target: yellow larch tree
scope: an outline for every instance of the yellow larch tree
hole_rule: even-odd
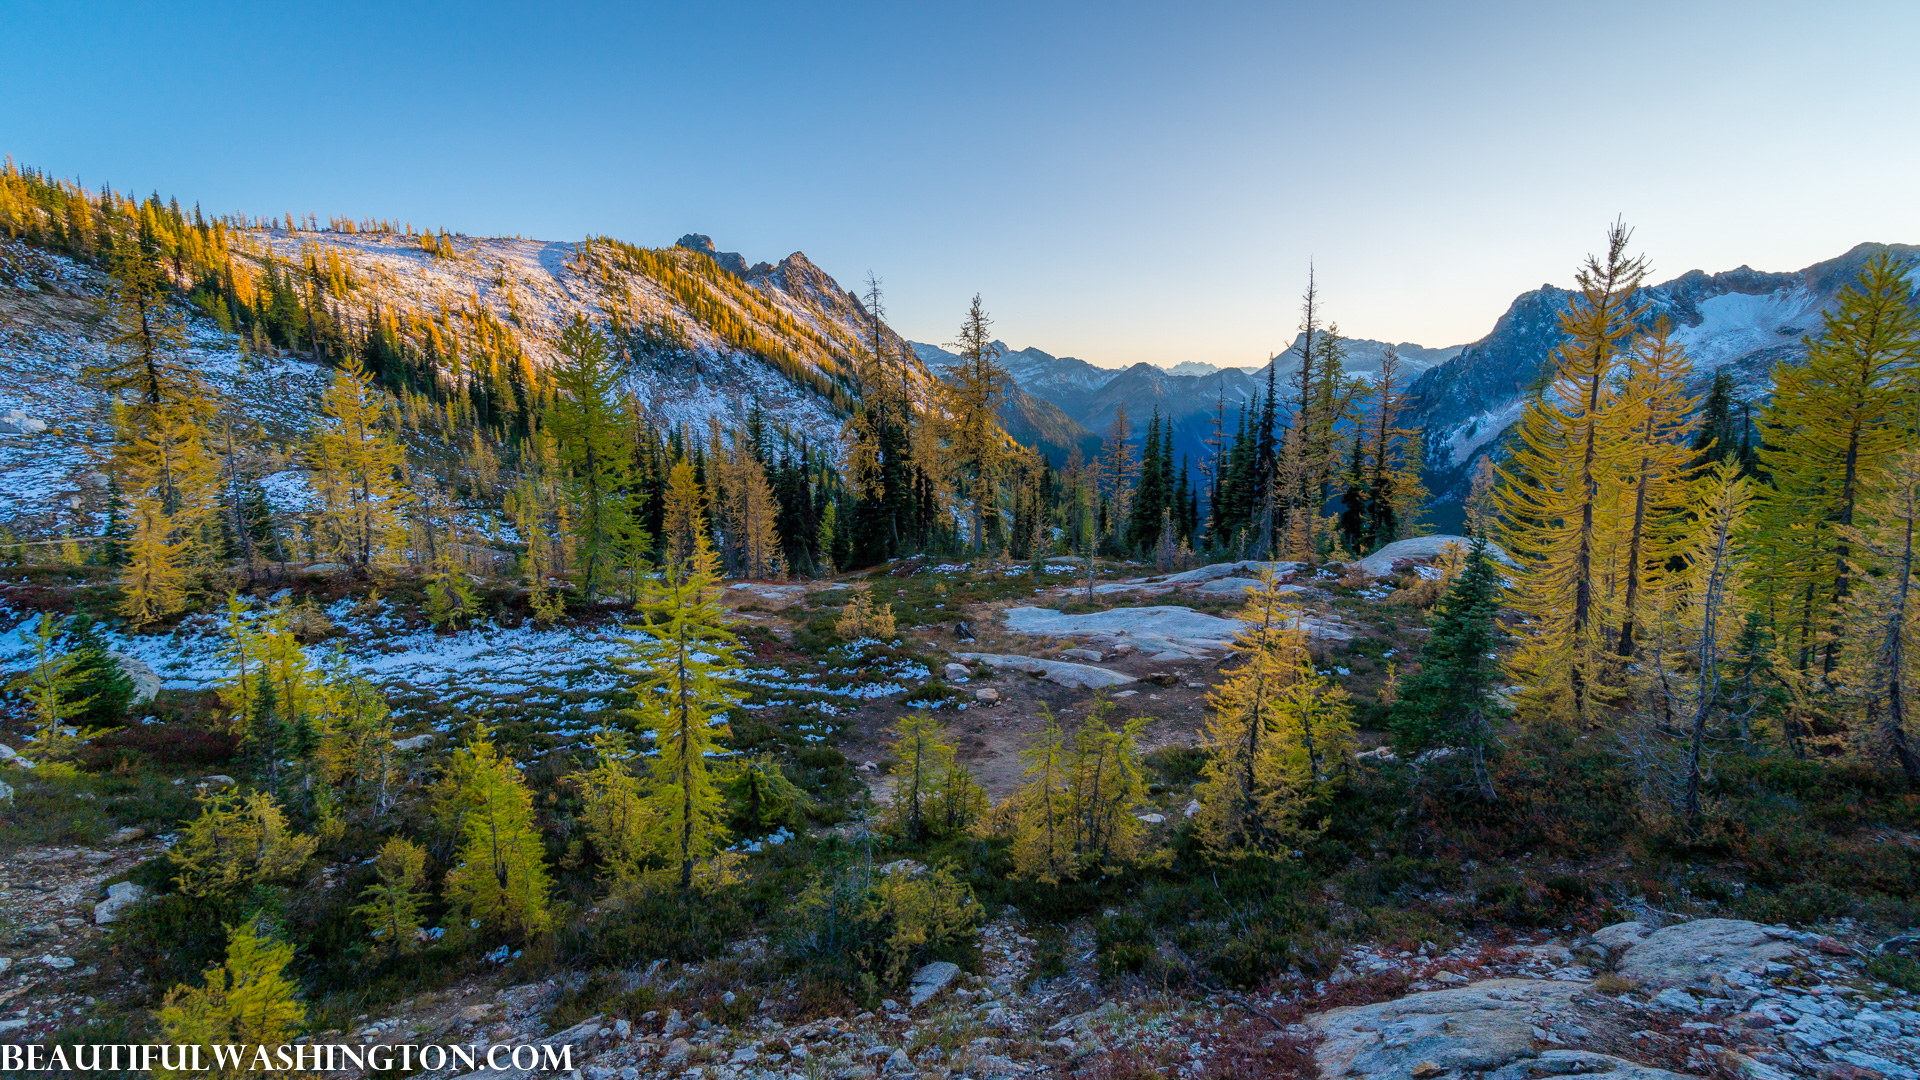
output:
[[[1762,413],[1760,463],[1772,481],[1755,510],[1756,569],[1750,580],[1757,605],[1773,619],[1786,662],[1818,696],[1839,663],[1842,646],[1840,627],[1854,579],[1847,535],[1861,503],[1874,494],[1886,465],[1911,443],[1914,399],[1920,392],[1920,308],[1906,270],[1887,252],[1870,258],[1856,282],[1843,290],[1803,362],[1776,366],[1772,397]]]
[[[727,627],[729,617],[719,601],[718,562],[704,529],[695,525],[704,501],[691,464],[682,460],[671,471],[667,505],[668,558],[657,577],[648,580],[635,610],[642,616],[627,639],[621,668],[634,679],[636,728],[651,731],[655,756],[650,771],[649,807],[656,816],[655,847],[677,871],[680,888],[691,888],[695,864],[717,852],[726,843],[725,803],[708,760],[728,734],[726,715],[741,699],[729,683],[738,665],[733,656],[739,642]]]
[[[1616,652],[1623,657],[1632,656],[1640,627],[1648,621],[1643,611],[1652,587],[1673,563],[1684,540],[1692,458],[1696,456],[1689,445],[1697,397],[1686,395],[1685,384],[1692,368],[1683,350],[1672,338],[1672,326],[1663,318],[1651,333],[1642,336],[1626,355],[1626,375],[1620,404],[1623,439],[1620,480],[1602,493],[1613,497],[1603,520],[1614,524],[1612,537],[1601,544],[1610,551],[1615,587],[1608,590],[1609,605],[1617,614],[1607,624],[1618,626]]]
[[[155,1076],[209,1075],[225,1079],[250,1074],[257,1049],[287,1045],[306,1021],[306,1011],[296,995],[297,987],[284,971],[295,955],[293,945],[273,939],[252,920],[228,929],[228,948],[224,964],[206,970],[201,986],[178,985],[167,993],[156,1016],[166,1044],[199,1047],[201,1064],[214,1066],[210,1073],[194,1074],[157,1068]],[[219,1050],[239,1046],[238,1060],[221,1057]]]
[[[322,419],[309,439],[308,454],[315,488],[321,503],[320,530],[328,551],[363,579],[375,568],[396,562],[406,535],[402,514],[408,500],[402,483],[406,459],[393,430],[387,399],[368,377],[357,357],[348,357],[321,398]]]
[[[436,811],[458,841],[457,865],[446,877],[445,893],[448,904],[491,931],[524,938],[545,931],[550,925],[549,899],[550,883],[544,861],[544,846],[533,815],[532,797],[516,764],[494,745],[489,732],[482,727],[455,755],[436,789]]]
[[[776,579],[786,576],[786,564],[776,524],[779,509],[763,465],[746,440],[736,436],[727,452],[716,461],[717,470],[721,473],[722,508],[721,519],[728,568],[738,576],[755,579]]]
[[[998,486],[1007,458],[1006,437],[1000,426],[997,411],[1013,381],[1000,362],[989,331],[990,322],[976,294],[962,325],[956,348],[960,358],[946,374],[942,396],[947,422],[947,451],[953,460],[953,475],[968,506],[971,548],[982,551],[990,533],[997,536],[999,529]]]
[[[1521,712],[1543,719],[1557,718],[1581,724],[1592,722],[1595,699],[1606,693],[1613,640],[1604,621],[1600,558],[1603,538],[1610,524],[1602,520],[1627,447],[1627,420],[1615,383],[1615,372],[1642,310],[1634,297],[1648,269],[1643,259],[1628,256],[1629,230],[1617,224],[1609,230],[1606,255],[1589,258],[1576,276],[1579,293],[1559,321],[1565,340],[1553,351],[1551,384],[1527,404],[1516,429],[1510,459],[1496,468],[1500,483],[1493,492],[1504,547],[1519,565],[1510,602],[1534,624],[1509,659],[1510,673],[1522,687]]]
[[[1292,848],[1308,831],[1300,821],[1308,801],[1344,767],[1352,745],[1351,707],[1343,690],[1330,684],[1315,668],[1302,618],[1271,571],[1265,571],[1238,618],[1249,624],[1233,644],[1241,663],[1207,695],[1210,713],[1203,741],[1208,756],[1200,792],[1202,808],[1197,823],[1203,843],[1216,854],[1278,853]]]

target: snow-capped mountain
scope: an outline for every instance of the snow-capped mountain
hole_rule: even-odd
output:
[[[1700,392],[1722,368],[1734,373],[1738,393],[1751,402],[1765,398],[1775,363],[1805,356],[1805,338],[1820,331],[1821,315],[1873,254],[1889,249],[1910,266],[1920,261],[1920,247],[1868,243],[1859,245],[1839,257],[1793,272],[1764,272],[1745,267],[1712,275],[1696,270],[1642,290],[1646,326],[1663,317],[1671,321],[1694,366],[1693,390]],[[1550,284],[1517,297],[1488,334],[1416,380],[1408,422],[1426,432],[1430,486],[1442,499],[1457,499],[1476,458],[1490,451],[1520,415],[1528,389],[1536,382],[1551,351],[1563,340],[1558,321],[1577,294]]]

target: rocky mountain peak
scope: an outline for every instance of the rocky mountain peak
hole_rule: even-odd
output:
[[[722,252],[716,250],[711,240],[707,235],[690,233],[681,237],[674,246],[704,254],[714,259],[717,264],[738,276],[747,276],[749,270],[742,256],[736,252]]]

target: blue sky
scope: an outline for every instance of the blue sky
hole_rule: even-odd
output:
[[[1309,260],[1333,315],[1349,335],[1448,345],[1482,336],[1518,291],[1564,282],[1617,214],[1628,220],[1661,279],[1691,269],[1795,269],[1867,240],[1920,242],[1916,124],[1920,4],[1139,3],[520,5],[173,3],[147,5],[11,2],[0,9],[0,152],[57,174],[176,196],[218,212],[378,216],[464,232],[569,239],[596,233],[659,246],[695,230],[754,262],[801,250],[851,288],[870,270],[884,279],[894,326],[916,340],[949,341],[971,295],[980,292],[1002,339],[1101,362],[1256,364],[1292,337]]]

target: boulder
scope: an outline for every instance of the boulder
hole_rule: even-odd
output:
[[[46,431],[48,424],[44,420],[28,416],[22,409],[15,408],[0,413],[0,434],[25,435],[34,435]]]
[[[141,659],[119,651],[109,651],[108,655],[113,658],[120,669],[133,683],[134,692],[130,704],[139,705],[152,701],[161,688],[161,678],[153,668]]]
[[[938,994],[960,974],[960,968],[952,962],[939,961],[924,965],[913,974],[909,987],[909,1008],[918,1007]]]
[[[1238,620],[1207,615],[1183,606],[1152,606],[1114,609],[1081,615],[1066,615],[1057,610],[1033,607],[1012,607],[1005,612],[1006,627],[1011,631],[1039,636],[1092,638],[1127,644],[1149,653],[1225,649],[1245,626]]]
[[[1619,974],[1652,991],[1708,983],[1715,975],[1724,978],[1730,972],[1764,969],[1765,963],[1782,960],[1792,954],[1792,945],[1770,936],[1764,926],[1745,920],[1703,919],[1673,925],[1655,931],[1628,947],[1616,966]]]
[[[1231,578],[1253,582],[1261,572],[1270,570],[1277,575],[1284,575],[1300,569],[1301,564],[1297,562],[1266,562],[1246,560],[1237,562],[1214,564],[1170,575],[1158,580],[1160,584],[1186,587]]]
[[[118,882],[109,886],[106,899],[94,905],[94,921],[96,925],[106,925],[116,922],[125,909],[141,901],[146,895],[146,890],[140,885],[130,882]]]
[[[1010,670],[1028,673],[1069,688],[1097,689],[1135,682],[1135,678],[1108,669],[1081,664],[1011,655],[965,653],[958,655],[963,659],[984,665],[995,670]]]
[[[1070,616],[1052,608],[1012,607],[1003,614],[1009,631],[1039,636],[1085,638],[1108,644],[1116,655],[1126,649],[1137,649],[1152,655],[1177,652],[1194,658],[1228,648],[1247,625],[1240,620],[1205,614],[1184,606],[1124,607]],[[1303,615],[1299,624],[1317,639],[1350,640],[1351,634],[1337,626]]]
[[[1391,543],[1352,565],[1374,578],[1390,577],[1407,565],[1430,561],[1438,557],[1449,543],[1465,550],[1473,541],[1463,536],[1443,534],[1410,538]],[[1487,549],[1489,556],[1497,562],[1509,566],[1517,565],[1498,545],[1488,542]]]
[[[1239,596],[1249,591],[1260,587],[1260,582],[1256,579],[1240,577],[1226,577],[1209,581],[1192,590],[1196,595],[1217,596]],[[1306,591],[1304,586],[1283,583],[1277,586],[1280,592],[1287,593],[1296,593]]]
[[[1424,992],[1370,1005],[1341,1007],[1308,1017],[1307,1024],[1325,1037],[1314,1052],[1324,1078],[1364,1077],[1370,1080],[1408,1080],[1481,1074],[1505,1080],[1534,1080],[1538,1077],[1576,1073],[1618,1080],[1682,1080],[1681,1075],[1582,1050],[1536,1050],[1536,1032],[1548,1028],[1557,1016],[1578,1010],[1575,999],[1587,990],[1584,983],[1521,979],[1494,979],[1456,988]]]
[[[971,672],[965,665],[957,663],[947,663],[943,668],[943,676],[949,681],[964,681],[970,677]]]
[[[974,691],[974,697],[977,702],[990,705],[998,703],[1001,699],[1001,694],[993,688],[982,688]]]

